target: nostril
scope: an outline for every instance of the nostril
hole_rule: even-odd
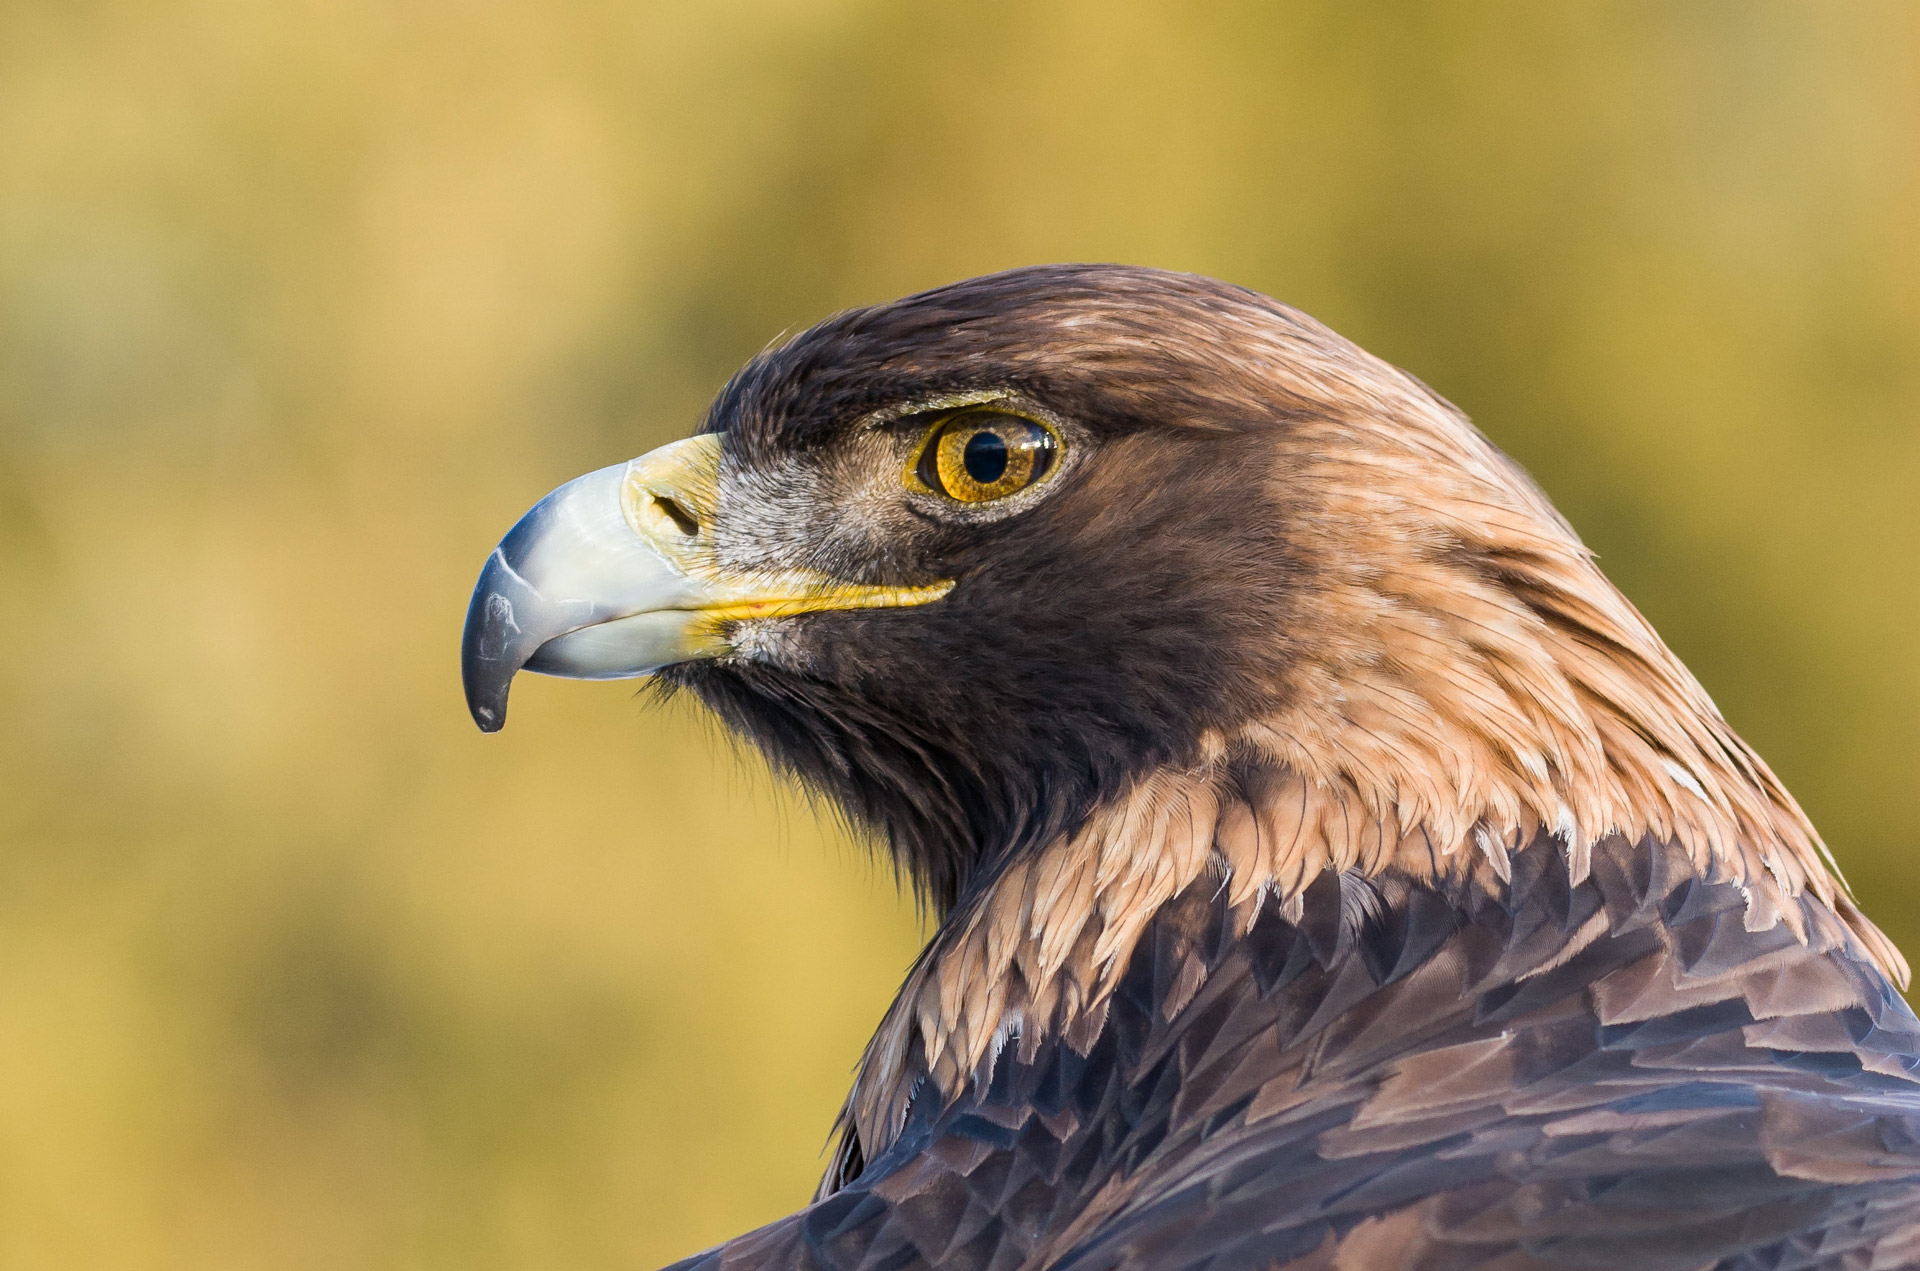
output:
[[[656,505],[674,524],[683,536],[692,537],[699,535],[700,527],[698,520],[676,501],[669,497],[655,494]]]

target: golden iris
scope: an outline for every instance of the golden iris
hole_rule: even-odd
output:
[[[925,487],[965,503],[984,502],[1007,497],[1040,480],[1051,469],[1059,445],[1053,431],[1034,421],[996,411],[968,411],[948,418],[935,428],[922,449],[913,473]]]

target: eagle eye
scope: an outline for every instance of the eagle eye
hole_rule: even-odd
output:
[[[980,503],[1007,497],[1037,482],[1052,469],[1060,444],[1053,430],[1040,423],[1003,412],[973,409],[946,418],[930,432],[909,472],[915,484],[963,503]]]

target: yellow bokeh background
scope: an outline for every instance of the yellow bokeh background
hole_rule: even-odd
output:
[[[522,680],[506,732],[482,738],[463,711],[455,657],[468,587],[497,535],[548,487],[686,432],[725,375],[768,340],[840,308],[1023,262],[1108,258],[1218,274],[1294,302],[1437,386],[1530,468],[1816,818],[1873,915],[1914,954],[1920,945],[1920,9],[1895,3],[1051,4],[908,5],[848,0],[472,0],[0,0],[0,1268],[644,1268],[696,1250],[801,1204],[852,1063],[921,937],[888,872],[685,706],[655,711],[626,686]]]

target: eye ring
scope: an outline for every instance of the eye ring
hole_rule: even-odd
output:
[[[907,472],[909,485],[968,505],[1004,499],[1039,482],[1057,468],[1061,442],[1053,428],[1041,422],[1003,411],[971,409],[947,417],[930,429]]]

